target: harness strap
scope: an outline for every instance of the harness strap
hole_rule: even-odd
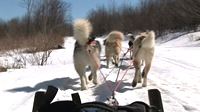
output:
[[[133,46],[133,45],[129,48],[128,49],[126,53],[124,53],[124,56],[129,52],[132,50]]]
[[[113,91],[111,87],[108,82],[107,82],[105,77],[102,72],[99,66],[94,58],[94,57],[90,50],[88,50],[94,61],[102,76],[103,76],[104,80],[111,91]]]
[[[94,58],[94,57],[90,50],[88,50],[94,61],[97,67],[102,75],[104,79],[104,80],[112,93],[112,98],[113,98],[117,101],[114,96],[114,93],[118,88],[122,81],[122,80],[126,74],[132,64],[135,59],[136,56],[138,52],[141,47],[140,45],[139,48],[136,53],[128,67],[122,77],[117,85],[113,91],[111,87],[109,84],[106,80],[106,79],[101,70],[99,66]],[[124,54],[124,56],[125,56],[125,55]],[[112,99],[111,98],[111,100],[112,100]],[[110,100],[109,99],[109,101],[110,101]]]
[[[113,92],[114,95],[114,93],[118,88],[122,81],[122,80],[126,74],[127,72],[130,68],[130,67],[135,59],[136,56],[138,52],[141,47],[140,45],[139,48],[136,53],[128,67],[125,72],[118,84],[115,88]]]
[[[96,43],[96,41],[91,42],[90,44],[86,43],[86,46],[95,45]]]
[[[135,58],[136,57],[134,57],[126,70],[124,74],[120,80],[118,84],[115,88],[113,92],[114,93],[118,88],[122,81],[122,80],[126,74],[133,62]]]

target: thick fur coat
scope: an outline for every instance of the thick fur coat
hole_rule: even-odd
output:
[[[141,80],[141,76],[142,74],[143,82],[142,86],[145,87],[147,86],[147,75],[151,67],[153,58],[154,57],[155,45],[155,35],[154,31],[152,31],[148,32],[150,31],[146,32],[146,34],[140,34],[135,37],[135,39],[133,47],[133,55],[135,59],[134,60],[133,64],[135,68],[135,75],[134,79],[132,83],[133,88],[134,87],[136,86],[139,81],[140,84]],[[142,73],[141,75],[141,61],[143,60],[145,61],[145,65]]]
[[[91,23],[87,20],[83,19],[79,19],[75,21],[73,25],[74,36],[73,36],[76,41],[75,45],[74,52],[73,56],[75,69],[79,75],[80,76],[81,86],[81,90],[86,90],[88,89],[87,84],[88,83],[86,75],[86,67],[88,67],[88,65],[91,69],[91,73],[88,78],[91,80],[93,79],[93,83],[96,84],[98,83],[97,72],[97,71],[100,66],[100,55],[101,47],[99,42],[97,41],[92,41],[96,38],[89,38],[92,31],[92,27]]]
[[[111,58],[112,60],[116,67],[117,65],[118,67],[119,60],[119,56],[122,49],[122,45],[121,42],[124,38],[124,37],[123,33],[122,33],[118,31],[114,31],[110,32],[107,38],[104,43],[105,45],[105,53],[107,61],[107,68],[109,68],[109,62]]]

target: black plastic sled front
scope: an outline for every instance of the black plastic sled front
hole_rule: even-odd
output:
[[[64,100],[66,101],[60,101],[52,102],[57,93],[58,89],[57,88],[49,85],[46,92],[42,91],[37,91],[35,94],[32,112],[164,112],[162,102],[161,96],[159,90],[156,89],[148,90],[148,94],[150,105],[147,104],[143,102],[139,101],[134,102],[128,105],[122,106],[111,106],[105,103],[101,102],[93,102],[81,103],[81,99],[78,93],[76,93],[72,94],[72,101]]]

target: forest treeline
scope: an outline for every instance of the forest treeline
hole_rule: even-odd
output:
[[[19,18],[20,17],[12,18],[11,20],[5,21],[1,19],[0,20],[0,42],[1,46],[0,49],[6,50],[4,49],[6,49],[30,47],[37,47],[37,50],[44,50],[55,45],[56,44],[60,43],[61,44],[63,40],[62,40],[64,36],[68,35],[72,35],[71,26],[72,22],[71,9],[71,4],[63,1],[61,0],[22,0],[19,5],[27,10],[23,17]]]
[[[116,4],[115,0],[112,0],[109,4],[105,5],[97,5],[96,8],[92,9],[88,12],[87,18],[92,22],[93,28],[93,35],[97,36],[106,34],[113,30],[118,30],[123,32],[132,31],[132,32],[136,31],[155,30],[157,35],[161,35],[164,31],[180,31],[195,30],[200,23],[200,0],[139,0],[138,4],[136,5],[126,2],[120,5]],[[38,49],[45,49],[59,43],[62,43],[62,38],[67,35],[70,36],[73,34],[72,27],[73,21],[73,17],[71,14],[72,8],[73,6],[69,3],[62,0],[22,0],[20,5],[27,10],[23,17],[17,17],[7,21],[0,19],[0,43],[1,45],[0,50],[5,49],[17,48],[29,46],[38,46]]]
[[[121,5],[117,6],[114,0],[107,6],[103,5],[99,5],[94,9],[91,10],[88,14],[88,19],[92,22],[93,26],[93,33],[96,35],[100,35],[108,33],[114,29],[115,30],[119,30],[123,32],[132,31],[132,32],[137,31],[141,31],[152,30],[156,31],[157,35],[161,35],[163,32],[168,31],[177,31],[196,30],[197,27],[200,23],[200,0],[140,0],[138,4],[133,6],[131,3],[125,3]]]

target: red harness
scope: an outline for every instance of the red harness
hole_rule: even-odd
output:
[[[97,44],[96,43],[96,41],[94,41],[90,44],[86,44],[86,46],[93,45]]]

